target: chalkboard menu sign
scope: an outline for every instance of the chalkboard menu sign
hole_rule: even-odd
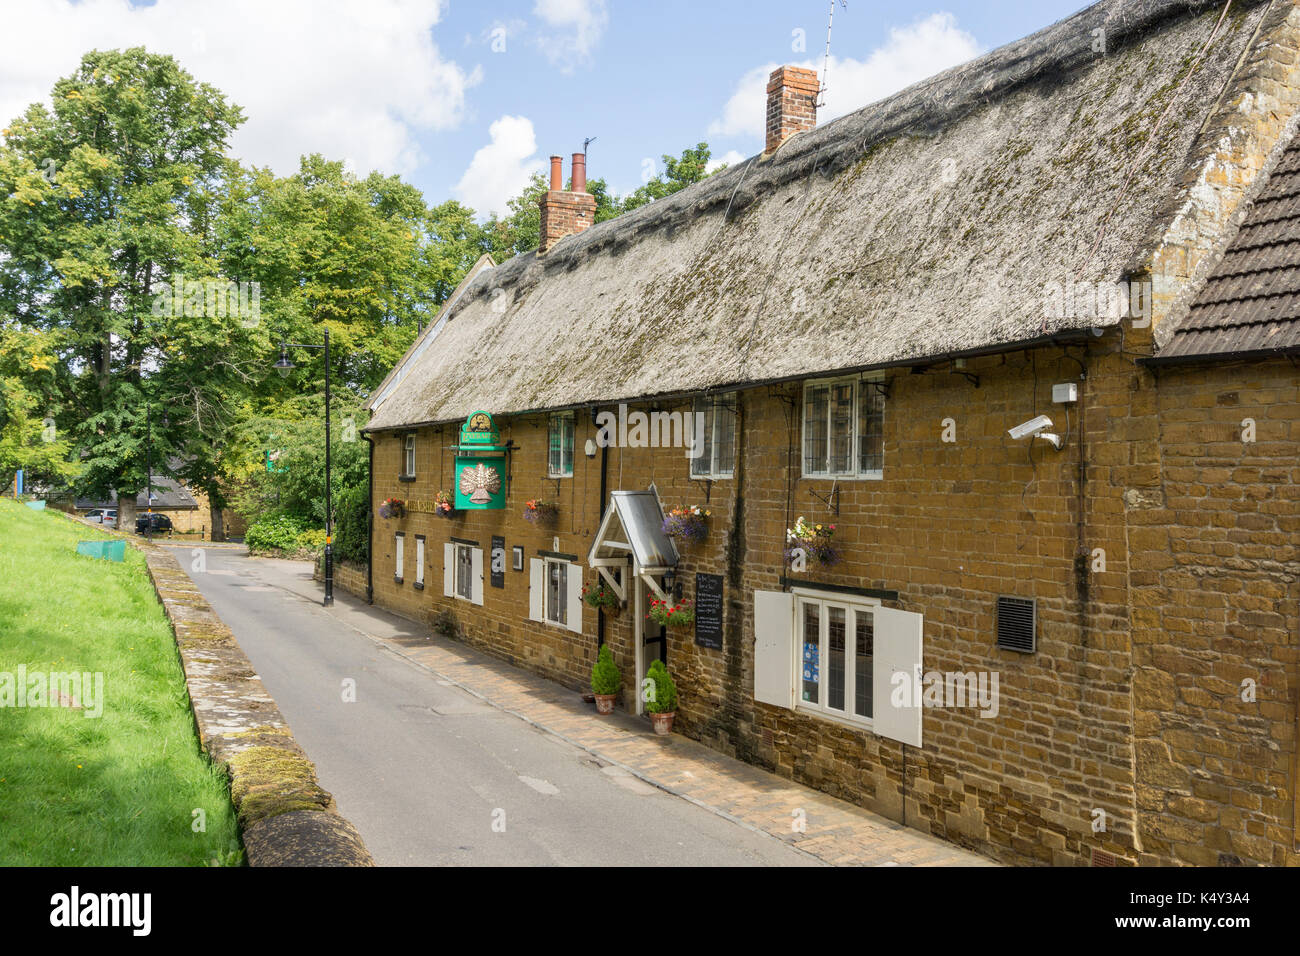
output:
[[[720,650],[723,646],[722,611],[723,577],[720,575],[697,573],[695,593],[695,643],[700,646]]]
[[[492,536],[491,543],[490,583],[492,587],[504,588],[506,560],[505,538],[500,536]]]

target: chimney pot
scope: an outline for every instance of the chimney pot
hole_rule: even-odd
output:
[[[774,71],[770,76],[767,88],[766,141],[765,152],[771,153],[793,134],[816,127],[817,100],[820,89],[816,71],[792,66],[783,66]]]
[[[550,158],[550,190],[563,190],[562,173],[562,157],[558,155],[552,155]]]
[[[575,152],[572,156],[572,177],[571,190],[575,193],[586,193],[586,180],[585,153]]]

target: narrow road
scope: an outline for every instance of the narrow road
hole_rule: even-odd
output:
[[[214,608],[233,631],[316,768],[322,785],[334,794],[341,813],[356,825],[379,865],[683,865],[687,866],[818,865],[815,859],[767,835],[754,832],[655,787],[484,702],[384,648],[319,605],[320,590],[307,563],[247,558],[241,550],[205,548],[201,554],[183,545],[171,549]],[[388,627],[409,632],[417,626],[386,614]],[[335,591],[338,604],[362,604],[346,592]],[[355,686],[355,701],[345,700],[349,686]]]

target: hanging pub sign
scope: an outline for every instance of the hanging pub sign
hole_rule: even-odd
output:
[[[492,510],[505,508],[505,460],[506,448],[500,442],[500,433],[491,415],[483,410],[470,415],[461,429],[459,443],[455,447],[455,508],[459,510]]]

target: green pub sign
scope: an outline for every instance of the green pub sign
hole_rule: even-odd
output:
[[[485,411],[477,411],[470,415],[460,430],[459,444],[455,446],[456,453],[454,470],[455,492],[455,508],[459,510],[492,510],[505,508],[505,448],[500,442],[500,433],[491,415]]]

